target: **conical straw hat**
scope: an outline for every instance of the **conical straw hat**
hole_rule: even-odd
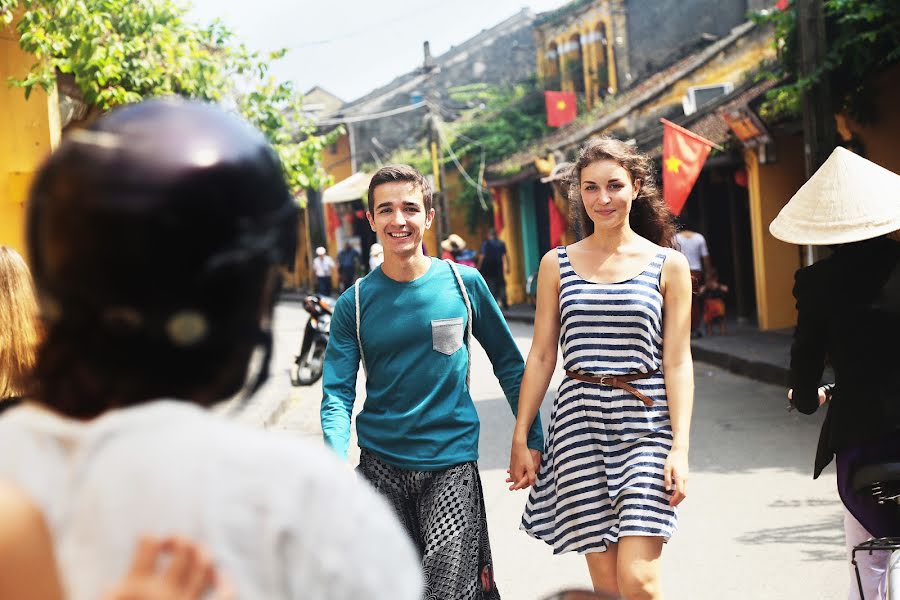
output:
[[[842,147],[837,147],[823,164],[782,209],[768,229],[775,238],[793,244],[825,245],[842,244],[874,238],[900,229],[900,176]]]

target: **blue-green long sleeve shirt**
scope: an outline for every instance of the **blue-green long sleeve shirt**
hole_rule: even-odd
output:
[[[467,313],[463,297],[449,264],[435,259],[427,272],[411,282],[398,282],[386,277],[379,267],[360,282],[360,330],[367,371],[366,400],[356,422],[358,445],[398,468],[413,470],[438,470],[478,459],[479,419],[466,382],[469,355],[465,343]],[[331,332],[325,358],[321,420],[325,441],[340,455],[346,457],[350,438],[351,413],[355,398],[355,380],[361,357],[356,334],[355,294],[352,287],[337,300],[331,325]],[[514,415],[517,410],[519,390],[524,368],[523,360],[504,319],[479,272],[473,268],[457,265],[471,301],[473,335],[485,349]],[[528,447],[543,450],[543,434],[539,415],[529,431]]]

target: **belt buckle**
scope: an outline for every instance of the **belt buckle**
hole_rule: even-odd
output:
[[[612,379],[612,376],[608,375],[601,375],[600,378],[600,385],[612,385],[607,381]]]

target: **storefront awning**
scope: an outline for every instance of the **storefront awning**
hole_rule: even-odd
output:
[[[366,193],[373,174],[362,172],[357,172],[323,191],[322,202],[326,204],[352,201],[362,199]]]

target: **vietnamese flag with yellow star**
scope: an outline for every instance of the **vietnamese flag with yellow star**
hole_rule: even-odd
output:
[[[545,91],[545,100],[547,115],[547,125],[551,127],[560,127],[574,120],[577,114],[576,94],[573,92],[551,91]]]
[[[665,119],[660,119],[664,126],[663,141],[663,194],[665,202],[676,216],[680,214],[713,144],[708,140]]]

